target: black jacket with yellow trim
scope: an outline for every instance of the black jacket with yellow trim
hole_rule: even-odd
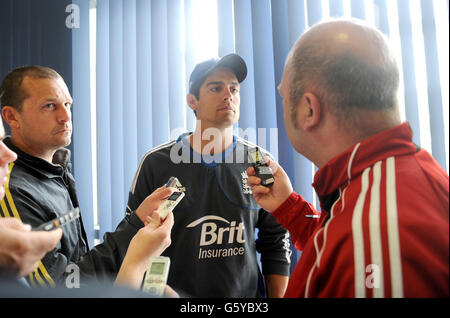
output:
[[[5,185],[5,196],[1,203],[0,217],[15,217],[25,223],[35,227],[79,206],[76,191],[74,179],[70,171],[70,151],[66,149],[59,149],[53,158],[54,164],[28,154],[22,151],[14,145],[8,136],[3,142],[18,155],[17,160],[9,165],[10,174]],[[31,286],[46,286],[65,285],[67,280],[71,280],[71,284],[76,283],[79,269],[81,285],[87,285],[92,282],[109,282],[116,276],[126,252],[131,239],[143,225],[139,218],[134,214],[126,217],[118,226],[115,232],[105,234],[103,243],[89,250],[85,231],[83,225],[82,217],[75,221],[63,226],[64,233],[62,238],[54,250],[46,254],[39,264],[38,269],[26,278]]]

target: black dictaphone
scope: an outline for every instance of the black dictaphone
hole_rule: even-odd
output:
[[[274,183],[274,178],[272,172],[270,168],[267,164],[261,152],[258,147],[257,147],[250,149],[248,153],[250,161],[255,170],[256,175],[261,179],[261,184],[265,186],[268,186]]]

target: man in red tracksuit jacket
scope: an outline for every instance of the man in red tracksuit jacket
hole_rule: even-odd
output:
[[[290,231],[295,247],[303,253],[290,279],[285,297],[449,297],[449,176],[430,155],[412,142],[412,131],[407,123],[401,123],[397,99],[399,72],[383,34],[357,20],[323,22],[313,27],[296,42],[287,59],[280,90],[284,100],[284,117],[288,136],[295,149],[313,162],[318,168],[313,185],[320,200],[322,213],[317,212],[314,207],[293,191],[289,179],[281,167],[274,162],[269,162],[274,173],[275,183],[270,187],[261,187],[252,167],[248,169],[248,183],[252,188],[254,197],[261,207],[272,213],[282,225]]]

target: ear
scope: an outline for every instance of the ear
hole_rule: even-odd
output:
[[[301,127],[306,131],[310,131],[316,127],[320,122],[322,115],[322,106],[317,96],[312,93],[306,92],[302,97],[299,103],[297,114],[297,124]]]
[[[11,106],[3,106],[2,110],[1,111],[3,117],[6,122],[12,129],[20,127],[18,119],[18,115],[20,114],[17,110],[17,109]]]
[[[186,98],[187,103],[192,110],[196,111],[198,107],[198,101],[194,94],[188,94]]]

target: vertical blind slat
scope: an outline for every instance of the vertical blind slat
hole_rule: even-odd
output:
[[[340,17],[344,16],[344,5],[343,0],[329,0],[330,17]]]
[[[192,25],[193,9],[193,0],[184,0],[184,6],[185,30],[184,35],[185,39],[184,43],[185,47],[185,76],[186,80],[185,82],[186,92],[190,91],[189,90],[188,83],[190,75],[195,66],[195,48],[190,44],[193,43],[193,29]],[[193,131],[195,127],[195,122],[196,118],[194,112],[188,107],[187,103],[185,107],[186,111],[186,127],[187,131]]]
[[[375,0],[374,3],[374,7],[376,7],[378,11],[378,16],[377,14],[378,21],[375,22],[377,22],[377,26],[388,38],[390,35],[390,29],[389,25],[388,12],[386,0]]]
[[[111,164],[111,184],[106,185],[111,187],[111,222],[114,227],[122,220],[124,213],[125,203],[123,190],[124,188],[124,139],[123,111],[124,99],[124,71],[123,62],[124,58],[123,41],[123,0],[110,0],[110,41],[109,45],[110,55],[110,62],[109,66],[110,72],[110,126],[111,146],[110,150]],[[104,229],[100,229],[102,234]]]
[[[306,4],[307,10],[307,16],[308,26],[312,26],[317,23],[322,19],[323,15],[322,7],[322,3],[321,1],[313,0],[307,0]]]
[[[151,32],[152,42],[152,93],[153,115],[152,127],[153,133],[153,147],[167,142],[169,138],[169,91],[168,87],[169,83],[168,72],[168,37],[167,14],[167,4],[166,0],[152,0],[152,28]]]
[[[147,0],[137,0],[137,8],[136,12],[137,18],[137,25],[136,29],[137,39],[137,48],[136,52],[137,56],[137,79],[136,83],[137,87],[137,130],[138,162],[152,146],[153,135],[152,126],[152,111],[153,107],[152,98],[152,64],[151,66],[152,56],[151,29],[152,18],[151,9],[151,2]]]
[[[122,197],[125,203],[127,201],[129,189],[134,176],[134,172],[137,167],[137,110],[137,56],[136,19],[137,15],[136,8],[136,0],[127,0],[123,7],[123,78],[127,80],[123,80],[123,108],[122,112],[123,116],[123,153],[122,153],[124,169],[124,180]],[[126,205],[122,205],[118,217],[123,217]]]
[[[219,56],[223,56],[235,51],[234,27],[233,14],[233,0],[221,0],[217,2],[217,6],[218,18],[218,50]]]
[[[307,27],[306,8],[306,4],[305,0],[288,0],[288,16],[289,38],[290,48],[300,36],[300,35],[304,33]]]
[[[97,56],[96,61],[97,105],[97,150],[98,202],[100,237],[102,239],[104,233],[112,229],[112,221],[110,216],[112,203],[111,198],[111,186],[112,182],[111,177],[111,155],[110,115],[111,111],[110,107],[111,103],[110,88],[110,45],[110,31],[109,27],[110,17],[110,5],[109,0],[98,0],[97,5],[97,43],[96,48]]]
[[[351,11],[352,17],[359,19],[365,20],[366,18],[365,1],[363,0],[352,0],[351,3]]]
[[[90,93],[90,67],[89,34],[89,2],[78,0],[73,1],[80,9],[80,23],[83,27],[73,30],[72,34],[73,54],[72,65],[73,63],[72,73],[73,83],[72,96],[74,103],[72,110],[73,115],[72,120],[75,127],[83,126],[83,129],[73,129],[73,162],[78,163],[85,162],[85,165],[79,164],[79,168],[74,170],[74,176],[78,184],[84,185],[77,188],[79,203],[83,218],[86,233],[90,246],[93,246],[94,241],[93,188],[92,180],[93,176],[92,165],[92,145],[91,122]]]
[[[236,53],[240,55],[245,61],[247,65],[248,71],[247,77],[241,85],[241,101],[239,127],[245,130],[250,127],[256,127],[256,120],[254,114],[255,97],[254,84],[254,61],[253,56],[254,52],[253,47],[252,29],[251,0],[239,0],[234,2],[235,8],[235,27],[236,49]]]
[[[413,44],[411,20],[409,2],[409,0],[398,0],[398,6],[399,28],[402,53],[403,76],[404,86],[404,91],[406,118],[409,122],[413,131],[413,141],[418,145],[420,145],[420,127],[418,109],[418,99],[416,89],[416,80]]]
[[[270,5],[270,0],[252,0],[252,7],[253,33],[254,64],[255,80],[255,98],[254,113],[256,116],[256,128],[260,127],[265,129],[257,133],[259,145],[271,151],[277,160],[278,158],[277,149],[276,145],[271,145],[270,141],[271,128],[277,127],[276,116],[276,110],[274,107],[276,100],[275,95],[276,91],[276,87],[274,75],[274,53]],[[244,105],[244,107],[252,107],[249,105]]]
[[[167,2],[168,14],[168,64],[169,108],[169,123],[170,131],[176,130],[181,131],[185,131],[186,102],[185,99],[185,73],[184,68],[185,68],[182,44],[180,40],[183,37],[182,0],[170,0]]]
[[[433,157],[440,163],[442,167],[446,168],[446,157],[447,157],[445,149],[442,145],[445,144],[445,132],[443,116],[443,111],[442,96],[440,82],[439,62],[436,35],[436,29],[433,6],[433,2],[421,0],[422,22],[426,63],[428,90],[428,102],[429,106],[432,152]]]

